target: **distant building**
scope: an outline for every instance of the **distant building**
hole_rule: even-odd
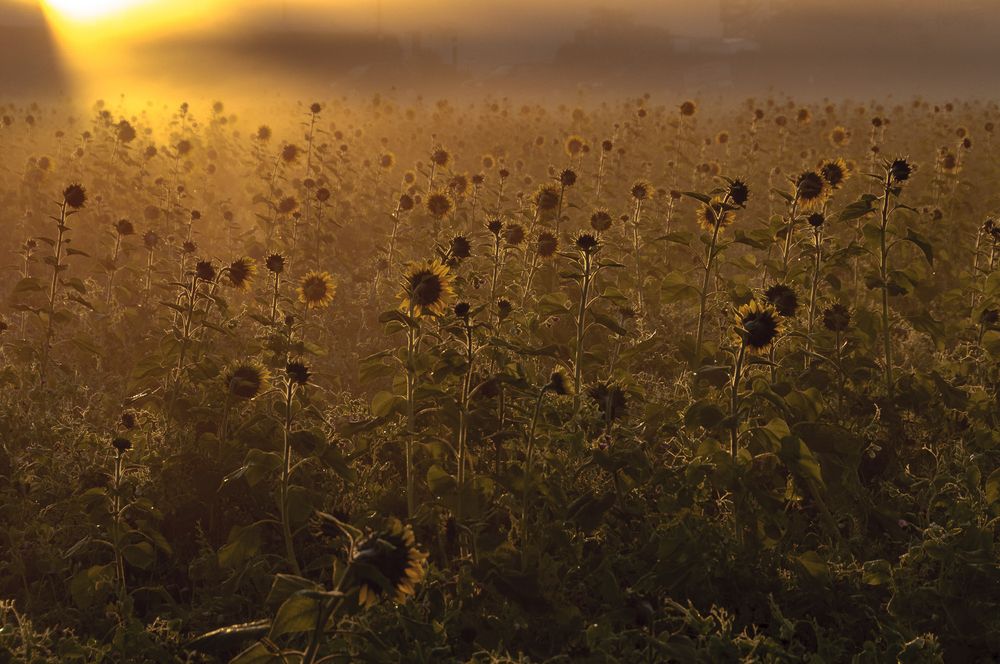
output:
[[[0,102],[15,99],[34,99],[55,96],[69,92],[69,85],[60,62],[54,37],[39,4],[10,0],[0,0]]]

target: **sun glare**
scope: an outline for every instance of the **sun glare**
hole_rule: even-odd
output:
[[[65,19],[78,22],[85,22],[98,20],[135,7],[142,4],[148,0],[45,0],[45,4],[49,7],[51,11]]]

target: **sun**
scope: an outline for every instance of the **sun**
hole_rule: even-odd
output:
[[[92,22],[134,8],[149,0],[44,0],[44,4],[54,13],[66,20],[77,22]]]

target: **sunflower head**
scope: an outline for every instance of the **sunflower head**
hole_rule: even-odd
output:
[[[682,103],[679,107],[680,114],[683,116],[688,117],[694,116],[697,110],[697,106],[695,102],[691,100],[687,100]]]
[[[450,153],[442,147],[437,147],[432,152],[430,156],[431,162],[437,167],[445,167],[450,161]]]
[[[325,307],[330,304],[336,292],[336,283],[331,275],[327,272],[314,271],[309,272],[303,277],[298,289],[299,300],[310,309]]]
[[[525,236],[525,229],[519,224],[513,224],[506,227],[504,234],[504,241],[510,246],[518,246],[524,242]]]
[[[823,311],[822,316],[823,324],[828,330],[841,333],[845,332],[849,329],[851,321],[851,312],[846,306],[840,303],[835,303]]]
[[[813,212],[807,217],[807,221],[812,228],[817,229],[822,228],[826,220],[824,215],[820,212]]]
[[[889,164],[888,169],[891,180],[896,183],[901,183],[909,180],[913,172],[913,167],[906,158],[896,158]]]
[[[283,255],[276,253],[267,256],[265,260],[265,265],[268,271],[274,274],[279,274],[283,272],[285,267],[285,259]]]
[[[457,235],[451,239],[449,250],[449,255],[455,259],[462,260],[470,257],[471,253],[471,243],[468,238],[463,235]]]
[[[454,203],[449,194],[442,192],[436,192],[430,194],[427,198],[426,203],[426,207],[431,216],[437,219],[442,219],[454,208]]]
[[[435,315],[443,315],[455,293],[453,289],[453,278],[447,265],[438,260],[411,264],[404,277],[401,294],[401,310],[411,312],[417,318],[425,312]]]
[[[300,361],[289,361],[286,366],[286,375],[288,379],[292,384],[301,386],[307,384],[310,378],[311,374],[307,365]]]
[[[697,211],[697,220],[702,227],[709,232],[714,232],[716,225],[722,229],[732,224],[735,220],[735,210],[730,206],[724,203],[722,199],[717,197],[712,199],[709,204],[700,206]]]
[[[358,603],[367,608],[386,598],[403,604],[426,575],[426,554],[418,550],[412,529],[409,525],[403,526],[397,519],[390,519],[385,527],[360,541],[352,556],[351,567],[358,590]]]
[[[820,207],[829,195],[830,191],[829,185],[822,175],[815,171],[805,171],[798,176],[795,180],[795,196],[801,205],[805,208],[813,208]]]
[[[114,226],[116,233],[122,236],[132,236],[135,232],[135,228],[131,221],[123,218],[116,222]]]
[[[734,179],[729,185],[728,192],[730,200],[736,205],[740,207],[745,207],[749,198],[749,187],[742,179]]]
[[[497,302],[497,315],[499,320],[502,321],[509,317],[513,310],[513,304],[508,299],[500,298]]]
[[[561,396],[569,395],[573,393],[573,386],[570,380],[563,371],[557,370],[551,374],[549,382],[546,386],[545,389]]]
[[[558,248],[558,239],[555,234],[549,231],[543,231],[539,233],[537,240],[536,251],[538,256],[543,259],[552,257],[556,252]]]
[[[600,382],[587,390],[587,395],[594,401],[602,415],[611,420],[619,419],[627,414],[628,409],[627,394],[620,386],[612,383]]]
[[[561,196],[559,190],[555,187],[551,185],[543,185],[538,188],[534,195],[534,202],[537,208],[541,212],[550,212],[556,210],[559,205]]]
[[[195,274],[199,280],[207,282],[213,282],[216,276],[216,269],[210,261],[206,260],[197,261],[195,268]]]
[[[788,318],[794,317],[799,304],[795,290],[787,285],[778,283],[771,286],[765,292],[765,298],[778,312],[782,316]]]
[[[253,258],[246,257],[242,257],[230,263],[227,274],[229,281],[232,286],[241,290],[248,290],[257,271],[256,263]]]
[[[225,384],[230,396],[235,398],[249,400],[254,398],[263,392],[270,377],[268,372],[262,365],[255,361],[250,361],[235,365],[224,373]]]
[[[841,157],[833,160],[828,160],[822,163],[819,170],[820,174],[829,186],[833,189],[838,189],[850,177],[851,173],[849,166]]]
[[[763,303],[755,299],[737,309],[735,319],[735,330],[737,335],[746,348],[752,352],[762,352],[768,349],[782,331],[783,327],[781,317],[776,308],[769,303]]]
[[[651,197],[653,192],[653,188],[651,184],[643,179],[638,181],[634,182],[630,190],[630,194],[633,199],[637,201],[644,201]]]
[[[583,152],[586,145],[586,140],[576,134],[566,139],[564,146],[566,154],[572,158],[577,156]]]
[[[578,250],[587,255],[591,255],[595,253],[599,250],[601,245],[599,237],[596,234],[587,232],[583,232],[576,236],[574,243]]]
[[[591,215],[590,224],[592,229],[598,232],[604,232],[610,229],[613,223],[613,219],[610,213],[604,209],[598,209]]]
[[[82,185],[74,183],[68,186],[63,192],[63,199],[66,206],[74,210],[83,208],[86,204],[87,196],[86,191]]]
[[[559,176],[559,182],[562,187],[572,187],[577,181],[578,177],[576,172],[572,169],[564,169]]]
[[[847,146],[850,142],[850,132],[845,128],[841,126],[837,126],[829,132],[829,142],[835,147],[839,148]]]

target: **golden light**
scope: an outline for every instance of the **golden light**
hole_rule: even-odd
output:
[[[44,0],[44,3],[50,11],[65,20],[76,22],[90,22],[113,16],[113,15],[126,10],[130,10],[145,3],[149,0]]]

